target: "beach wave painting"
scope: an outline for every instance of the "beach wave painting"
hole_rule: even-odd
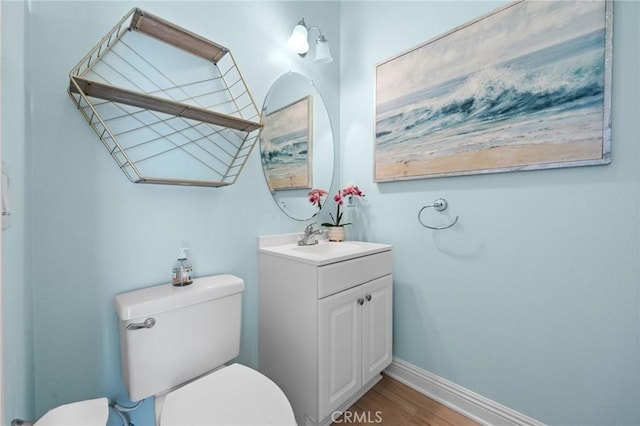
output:
[[[375,180],[380,181],[610,163],[610,78],[611,50],[610,5],[603,1],[525,1],[508,6],[376,66],[375,169]]]
[[[263,127],[260,137],[261,159],[267,182],[271,191],[290,189],[311,188],[312,182],[311,154],[312,150],[312,110],[313,100],[312,96],[307,96],[275,111],[267,113],[263,119]]]

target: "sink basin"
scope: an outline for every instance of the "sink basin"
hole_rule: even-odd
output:
[[[391,250],[391,246],[386,244],[381,244],[357,241],[332,242],[325,240],[320,240],[317,245],[299,246],[295,242],[291,243],[280,243],[272,245],[268,244],[259,244],[259,249],[260,253],[283,257],[318,266],[337,262],[349,259],[372,254],[384,251]]]
[[[338,255],[359,250],[363,246],[347,242],[335,242],[323,241],[313,245],[292,247],[292,250],[301,252],[302,253],[324,255]]]

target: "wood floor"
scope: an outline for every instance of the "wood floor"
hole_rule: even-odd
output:
[[[415,425],[451,426],[478,426],[478,423],[471,420],[443,405],[427,397],[407,386],[383,374],[383,379],[332,424],[336,426],[347,425],[383,425],[392,426]]]

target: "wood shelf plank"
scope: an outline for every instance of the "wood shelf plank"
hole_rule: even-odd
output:
[[[140,9],[136,9],[131,21],[130,28],[144,33],[162,41],[203,58],[211,61],[215,64],[228,52],[227,48],[204,38],[172,23]]]
[[[261,124],[178,102],[165,99],[141,93],[72,75],[70,83],[70,91],[74,93],[81,91],[84,95],[133,106],[200,121],[241,131],[248,132],[261,128]]]

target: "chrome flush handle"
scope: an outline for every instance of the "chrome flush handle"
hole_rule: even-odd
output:
[[[155,324],[156,322],[154,318],[147,318],[144,322],[140,323],[131,323],[126,326],[127,330],[136,330],[146,328],[152,328]]]

